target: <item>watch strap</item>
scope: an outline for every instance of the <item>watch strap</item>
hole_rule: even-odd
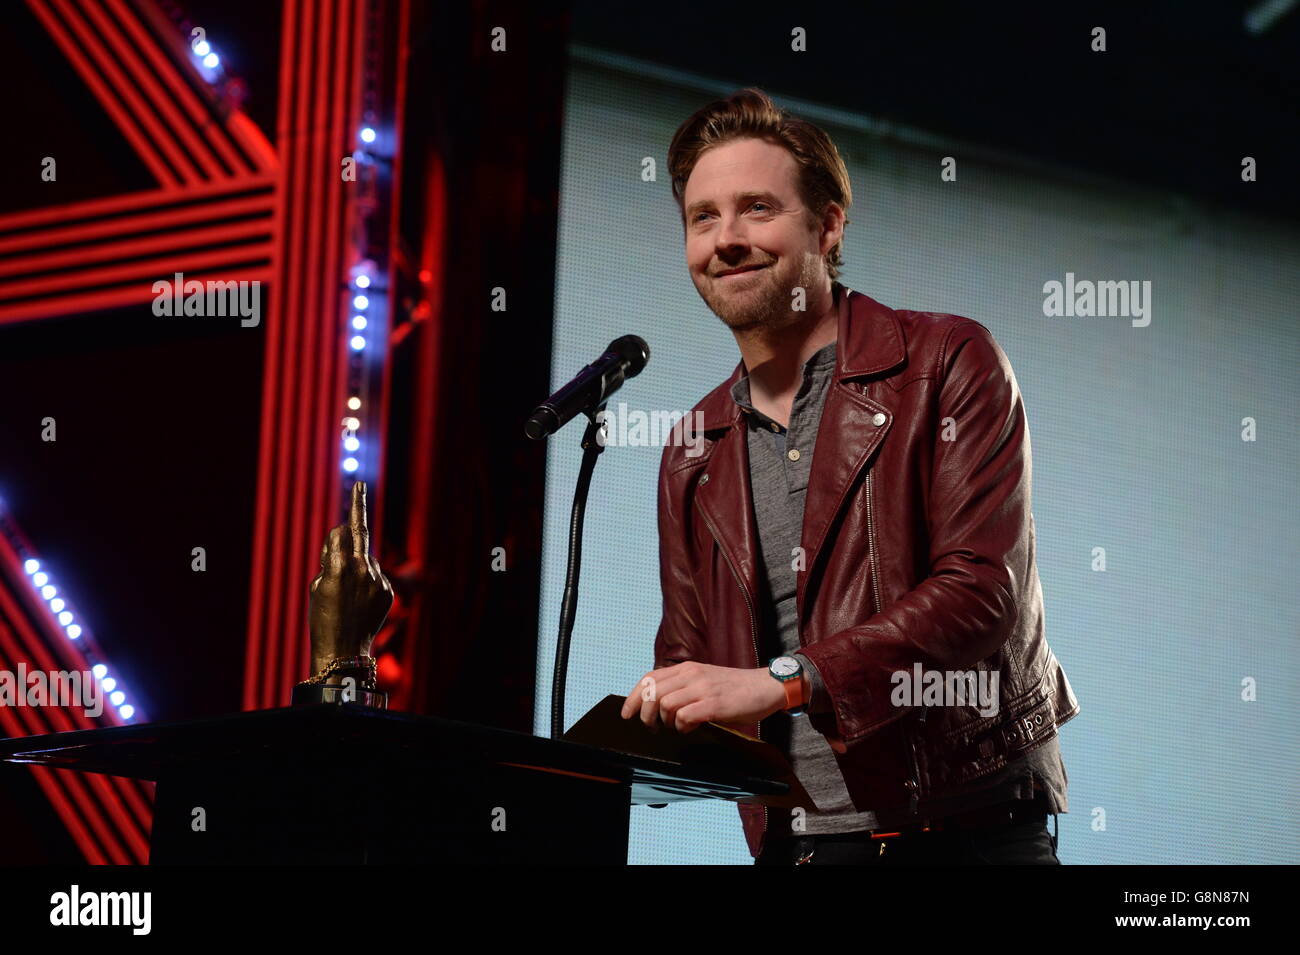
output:
[[[803,698],[803,680],[802,675],[800,678],[787,680],[783,682],[786,699],[786,711],[801,711],[806,702]]]

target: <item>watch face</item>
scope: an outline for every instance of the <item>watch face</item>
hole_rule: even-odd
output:
[[[773,660],[769,668],[774,675],[781,676],[791,676],[798,672],[800,668],[800,662],[793,657],[783,656]]]

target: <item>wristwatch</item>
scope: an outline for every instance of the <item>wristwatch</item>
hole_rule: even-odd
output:
[[[783,684],[786,696],[786,711],[792,715],[799,715],[805,712],[808,703],[803,698],[803,684],[804,668],[797,658],[790,656],[779,656],[770,661],[768,669],[771,676]]]

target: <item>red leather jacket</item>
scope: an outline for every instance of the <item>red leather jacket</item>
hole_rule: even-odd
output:
[[[801,651],[821,672],[834,712],[809,717],[830,742],[856,808],[924,816],[927,801],[999,768],[1055,735],[1080,709],[1064,672],[1044,638],[1044,608],[1035,560],[1030,440],[1021,394],[1007,357],[983,325],[954,315],[894,310],[848,288],[839,289],[837,364],[820,421],[803,522],[804,567],[796,576]],[[663,614],[655,642],[655,668],[691,660],[738,668],[762,667],[757,600],[763,567],[750,489],[745,422],[729,391],[745,370],[740,362],[730,378],[694,406],[703,413],[704,441],[690,454],[680,441],[664,448],[659,477],[659,533]],[[997,713],[986,716],[972,705],[895,706],[891,675],[919,664],[926,670],[990,670],[999,674]],[[741,803],[739,807],[750,854],[759,855],[767,825],[766,807]],[[762,738],[758,723],[737,728]]]

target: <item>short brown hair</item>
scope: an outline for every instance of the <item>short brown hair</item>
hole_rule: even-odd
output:
[[[809,121],[790,115],[776,106],[768,95],[758,88],[749,87],[699,109],[678,128],[668,149],[668,164],[673,192],[685,227],[684,196],[686,183],[698,160],[708,149],[736,139],[759,138],[783,147],[793,156],[799,168],[798,181],[800,196],[815,223],[819,223],[829,203],[834,201],[847,211],[852,202],[851,185],[846,167],[835,145],[825,132]],[[825,256],[827,272],[832,281],[838,278],[843,261],[840,241]]]

